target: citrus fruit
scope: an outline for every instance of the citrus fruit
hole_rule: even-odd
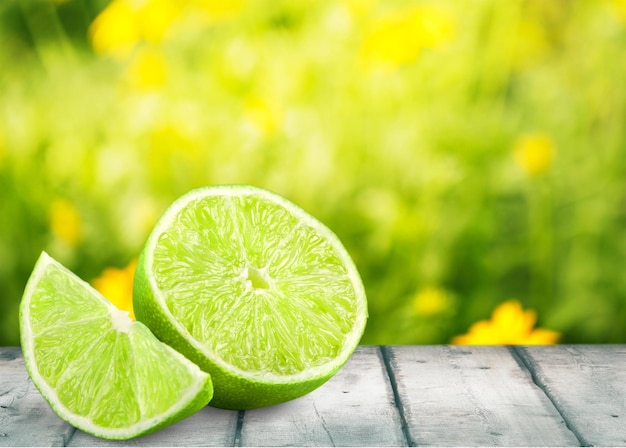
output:
[[[32,381],[57,414],[73,426],[93,435],[110,439],[127,439],[151,432],[183,418],[205,406],[212,397],[212,385],[210,376],[180,354],[161,342],[141,323],[132,321],[127,313],[117,309],[86,283],[45,253],[42,253],[27,284],[20,306],[21,344],[26,367]]]
[[[203,187],[189,192],[174,202],[157,222],[140,255],[134,283],[133,304],[137,318],[144,323],[160,338],[211,374],[214,385],[214,396],[211,406],[229,409],[249,409],[280,403],[308,393],[332,377],[348,359],[358,344],[367,321],[367,305],[363,286],[355,265],[337,237],[323,224],[289,201],[271,192],[251,186],[233,185]]]

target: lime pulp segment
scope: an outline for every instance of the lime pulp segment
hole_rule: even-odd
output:
[[[181,355],[161,342],[141,323],[132,321],[127,314],[115,308],[86,283],[44,253],[40,258],[26,288],[20,310],[20,322],[25,362],[32,380],[60,417],[89,433],[103,437],[124,439],[148,432],[183,417],[207,404],[212,394],[210,377]]]

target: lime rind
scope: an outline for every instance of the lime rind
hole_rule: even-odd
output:
[[[219,370],[246,380],[271,384],[291,384],[329,377],[345,363],[358,344],[364,329],[367,317],[367,308],[364,289],[356,268],[352,260],[334,233],[324,225],[294,204],[271,192],[251,186],[213,186],[195,189],[181,197],[170,206],[156,224],[142,252],[138,270],[139,277],[143,277],[147,283],[135,288],[134,300],[141,303],[138,308],[145,306],[145,295],[152,295],[159,309],[152,310],[149,319],[155,320],[158,313],[158,327],[173,326],[175,330],[186,341],[181,344],[188,345],[208,359],[211,365],[215,364]],[[296,221],[318,233],[333,249],[345,276],[353,291],[353,295],[356,299],[354,315],[350,331],[340,343],[339,351],[314,367],[305,367],[300,371],[285,374],[272,372],[243,369],[228,360],[199,340],[173,313],[164,294],[152,273],[156,248],[162,243],[158,238],[165,238],[173,220],[180,216],[190,204],[213,197],[230,198],[237,198],[252,196],[277,204]],[[194,247],[202,244],[196,234],[179,235],[184,244],[180,246],[181,254],[176,256],[185,256],[184,245],[190,245],[188,256],[195,252]],[[238,256],[218,246],[214,254],[221,259]],[[249,234],[233,229],[236,238]],[[210,330],[219,335],[219,322]],[[225,216],[222,222],[224,226],[233,226]],[[263,259],[258,259],[257,264],[263,267]],[[204,323],[197,323],[205,328],[212,327]],[[289,234],[285,233],[282,238],[290,238]],[[211,231],[214,226],[204,226]],[[192,356],[193,360],[198,363],[199,359]],[[201,297],[192,299],[202,301]],[[196,301],[195,306],[202,305]]]
[[[152,432],[190,415],[206,405],[210,400],[213,392],[211,378],[196,365],[168,346],[159,342],[142,323],[132,321],[87,284],[43,251],[26,286],[20,309],[21,344],[26,368],[34,384],[52,408],[60,417],[79,429],[96,436],[109,439],[128,439]],[[98,328],[93,326],[93,322],[99,322],[101,327],[108,322],[109,331],[99,338],[93,336],[90,345],[84,348],[83,355],[87,357],[91,354],[102,356],[101,349],[107,346],[105,338],[119,338],[122,345],[126,344],[126,349],[121,349],[114,353],[113,363],[118,365],[105,370],[104,375],[118,375],[107,383],[111,386],[95,391],[88,388],[94,382],[94,375],[104,374],[92,369],[83,370],[81,374],[73,370],[82,360],[74,360],[64,369],[58,367],[56,372],[42,372],[37,358],[42,346],[35,341],[64,327],[59,319],[45,331],[45,322],[38,322],[39,332],[35,334],[32,327],[31,301],[43,279],[51,273],[65,275],[77,290],[72,291],[80,296],[80,288],[89,295],[94,309],[106,309],[111,313],[100,319],[93,315],[77,322],[91,327],[92,332],[98,333]],[[136,340],[159,345],[156,351],[164,354],[170,364],[176,364],[191,380],[180,396],[157,409],[147,412],[145,407],[150,405],[150,400],[146,397],[135,400],[125,400],[122,395],[130,393],[136,394],[143,389],[135,377],[130,381],[123,373],[138,358],[131,348]],[[110,410],[98,406],[98,400],[105,400],[104,394],[109,394],[108,401],[117,403],[119,412],[112,416]],[[72,347],[71,336],[66,336],[64,347]],[[53,357],[41,358],[45,365]],[[49,384],[50,378],[57,378],[56,384]],[[59,309],[71,311],[71,307],[63,306]],[[163,381],[172,382],[169,376]],[[89,415],[79,415],[78,410]],[[97,356],[92,361],[97,364]],[[83,332],[82,337],[90,332]]]

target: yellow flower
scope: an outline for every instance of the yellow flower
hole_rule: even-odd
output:
[[[165,58],[162,53],[153,49],[142,48],[135,54],[133,59],[126,71],[126,77],[131,87],[141,90],[146,90],[157,89],[165,84],[167,76],[167,70]]]
[[[412,305],[414,313],[421,316],[432,316],[440,313],[449,308],[450,302],[448,294],[443,290],[437,287],[430,286],[420,290],[414,297]]]
[[[95,19],[91,25],[89,31],[92,44],[96,52],[102,54],[107,54],[119,57],[123,57],[129,54],[141,37],[137,14],[130,1],[124,0],[113,0]]]
[[[152,43],[158,43],[165,37],[179,16],[180,10],[176,3],[172,0],[113,0],[95,19],[90,27],[89,32],[94,50],[99,53],[120,57],[127,57],[139,42],[143,40]]]
[[[177,2],[173,0],[146,0],[138,10],[138,19],[140,27],[140,35],[147,41],[153,43],[158,43],[162,41],[171,29],[173,25],[180,15],[180,10]]]
[[[417,6],[395,12],[376,21],[363,42],[363,51],[367,60],[385,65],[395,66],[413,61],[424,48],[434,48],[450,41],[455,33],[455,26],[452,16],[440,9],[429,6]]]
[[[246,122],[264,135],[274,135],[278,130],[282,119],[281,112],[278,107],[254,96],[246,101],[244,114],[245,116]]]
[[[134,320],[135,318],[132,305],[132,294],[134,274],[136,267],[136,259],[134,259],[124,268],[106,268],[99,277],[92,281],[93,287],[118,308],[129,312],[130,317]]]
[[[539,175],[545,173],[553,163],[555,151],[553,143],[550,137],[542,133],[525,135],[519,138],[515,144],[513,152],[514,158],[518,166],[526,173],[533,176]]]
[[[453,338],[452,343],[462,345],[483,345],[506,344],[518,345],[555,344],[559,338],[559,333],[549,330],[540,328],[536,329],[533,328],[536,322],[536,313],[532,310],[524,311],[519,301],[511,300],[499,305],[494,311],[490,320],[480,321],[472,325],[468,333]]]
[[[54,237],[71,247],[75,246],[80,239],[81,235],[81,219],[79,213],[71,202],[66,199],[61,198],[55,200],[51,203],[49,211],[50,227]]]
[[[94,50],[98,53],[121,58],[127,57],[139,42],[158,44],[167,36],[182,18],[193,18],[196,23],[205,24],[230,17],[242,9],[245,0],[113,0],[96,18],[90,26],[89,33]],[[185,22],[186,28],[193,22]]]

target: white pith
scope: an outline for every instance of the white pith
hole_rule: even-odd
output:
[[[88,418],[76,414],[65,406],[59,399],[56,392],[39,372],[34,356],[33,336],[30,321],[29,303],[35,288],[47,270],[48,266],[53,265],[73,275],[75,275],[43,251],[37,263],[25,290],[24,297],[20,306],[21,333],[21,344],[25,363],[33,382],[57,414],[74,426],[88,433],[107,438],[129,438],[148,430],[181,411],[192,401],[203,388],[208,375],[196,365],[167,345],[162,344],[171,354],[187,367],[193,378],[193,383],[179,400],[165,412],[127,427],[113,429],[96,424]],[[96,291],[92,289],[93,295],[107,304],[110,308],[112,328],[121,331],[128,332],[133,325],[144,325],[129,318],[128,313],[117,309]],[[90,289],[91,285],[79,279]]]
[[[242,271],[238,277],[238,280],[241,281],[245,288],[246,292],[261,292],[265,289],[271,289],[273,285],[273,280],[269,274],[269,270],[268,266],[258,269],[252,266],[246,266]],[[261,278],[268,284],[268,288],[254,288],[253,282],[250,278],[250,273],[251,269],[255,269],[258,273]]]
[[[149,286],[160,309],[166,316],[169,322],[180,334],[185,335],[187,340],[195,349],[227,371],[242,378],[274,384],[291,383],[325,376],[337,370],[346,360],[356,347],[364,330],[367,316],[367,308],[364,289],[356,267],[338,239],[327,227],[294,204],[271,192],[250,186],[215,186],[206,187],[191,191],[173,203],[159,220],[146,243],[144,264],[147,270]],[[357,318],[352,332],[346,337],[341,351],[327,364],[309,368],[292,375],[253,372],[247,371],[227,362],[190,335],[187,330],[170,311],[152,273],[152,256],[159,236],[168,228],[174,217],[191,202],[203,198],[214,196],[228,196],[236,197],[253,195],[267,199],[282,206],[301,221],[313,228],[329,241],[348,270],[348,275],[358,300],[356,312]],[[240,279],[244,282],[251,282],[247,278],[247,272],[241,272]],[[251,284],[246,287],[252,288]]]
[[[126,333],[129,333],[132,326],[133,322],[128,311],[122,310],[113,307],[109,309],[111,319],[112,327],[118,331]]]

